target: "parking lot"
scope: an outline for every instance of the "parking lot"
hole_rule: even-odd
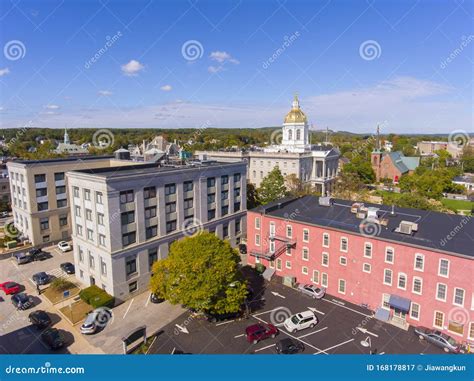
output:
[[[304,345],[304,354],[369,354],[371,351],[378,354],[427,354],[444,353],[441,349],[418,339],[411,329],[406,331],[374,319],[371,312],[358,306],[351,305],[329,295],[320,300],[315,300],[281,284],[277,281],[263,284],[263,292],[256,295],[251,303],[253,311],[248,318],[211,323],[188,312],[166,326],[158,336],[151,349],[150,353],[167,354],[174,353],[213,354],[221,353],[236,354],[275,354],[275,343],[284,338],[290,338]],[[292,333],[287,332],[283,326],[283,321],[289,316],[312,308],[320,321],[315,327]],[[245,327],[259,322],[275,324],[280,331],[276,338],[269,338],[254,344],[246,342]],[[366,341],[366,347],[360,341]]]

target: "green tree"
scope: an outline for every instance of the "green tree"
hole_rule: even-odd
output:
[[[261,202],[264,204],[277,200],[286,196],[287,192],[285,185],[285,181],[283,176],[278,166],[275,166],[269,174],[262,180],[260,188],[258,190]]]
[[[375,180],[375,173],[371,165],[370,161],[361,155],[357,155],[348,163],[342,169],[343,173],[356,175],[362,182],[366,184],[372,184]]]
[[[461,161],[463,168],[464,172],[466,172],[470,173],[474,172],[474,148],[471,146],[467,145],[464,149],[461,157]]]
[[[301,196],[313,194],[310,184],[305,184],[300,180],[296,174],[291,174],[285,177],[288,193],[288,194],[295,197],[299,197]]]
[[[153,274],[150,281],[151,291],[163,297],[173,304],[182,304],[197,310],[218,313],[235,312],[239,310],[244,302],[247,292],[246,284],[242,280],[238,268],[240,257],[227,241],[220,240],[214,233],[202,232],[191,237],[187,237],[173,243],[170,248],[169,256],[165,259],[156,262],[153,266]]]
[[[247,182],[247,209],[252,209],[260,205],[261,203],[259,197],[258,191],[254,184],[249,182]]]

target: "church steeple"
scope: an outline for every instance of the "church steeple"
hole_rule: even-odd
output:
[[[64,138],[64,144],[70,144],[70,141],[69,136],[67,131],[67,127],[65,127]]]

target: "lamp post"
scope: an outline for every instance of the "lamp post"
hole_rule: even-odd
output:
[[[370,348],[370,354],[375,354],[372,351],[371,347],[372,345],[370,336],[366,336],[368,337],[366,339],[361,341],[360,343],[363,347],[368,348]]]

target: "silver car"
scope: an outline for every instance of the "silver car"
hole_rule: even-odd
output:
[[[112,319],[112,311],[105,307],[99,307],[93,311],[88,314],[84,322],[81,326],[80,330],[82,334],[93,334],[106,326],[108,322]]]
[[[424,339],[441,348],[446,352],[459,353],[461,348],[459,344],[451,337],[449,335],[445,334],[440,331],[427,328],[423,327],[417,327],[414,332],[419,336],[420,340],[424,340]]]
[[[298,286],[298,290],[304,294],[309,296],[315,299],[320,299],[324,297],[326,290],[326,288],[322,287],[321,288],[311,284],[301,284]]]

